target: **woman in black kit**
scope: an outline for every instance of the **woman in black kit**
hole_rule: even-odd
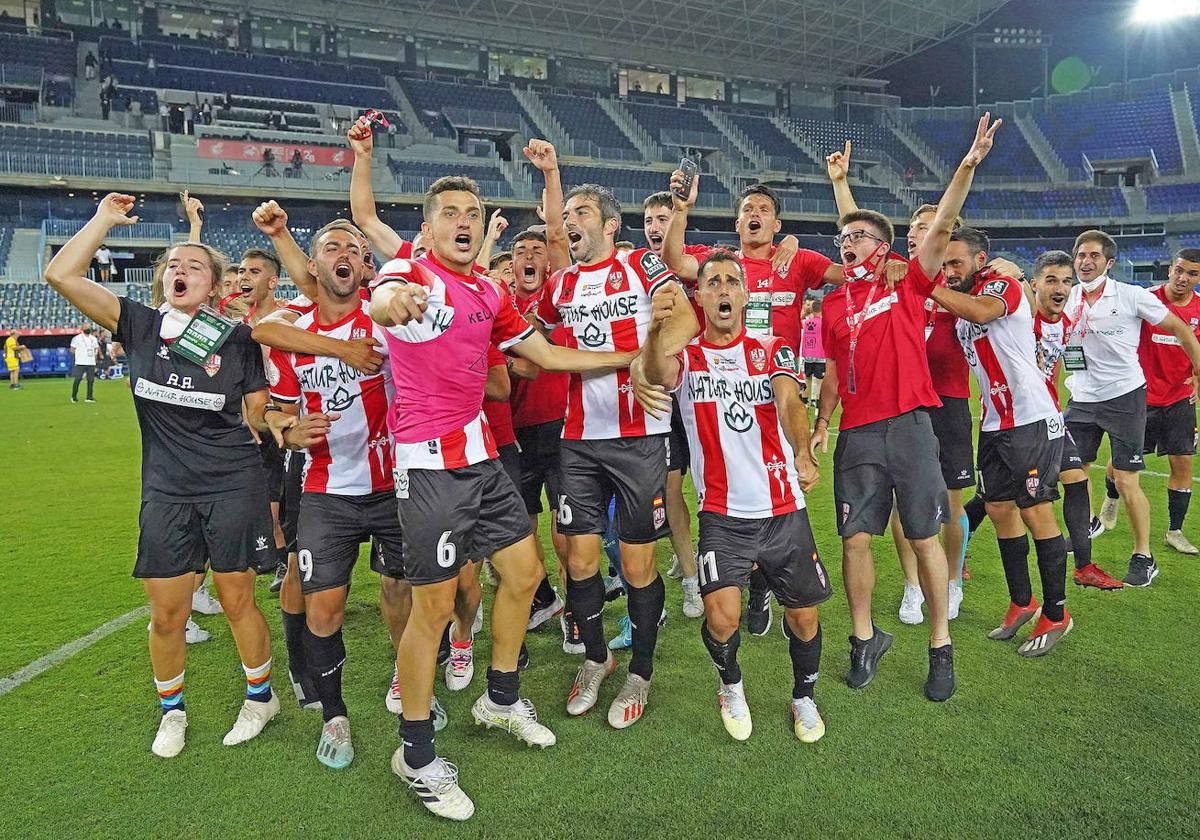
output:
[[[262,553],[274,550],[266,484],[258,449],[243,419],[260,431],[279,435],[293,421],[268,408],[268,389],[259,346],[251,340],[249,327],[239,324],[201,365],[183,355],[173,346],[202,306],[211,304],[226,258],[208,246],[192,243],[171,246],[159,260],[154,281],[165,291],[165,302],[158,310],[116,294],[85,277],[91,258],[112,227],[136,223],[133,197],[112,192],[101,200],[93,218],[58,252],[45,271],[50,286],[123,345],[141,434],[142,459],[138,549],[133,575],[141,579],[152,610],[149,651],[163,715],[151,751],[170,758],[182,751],[187,721],[183,695],[185,652],[184,627],[190,612],[195,576],[210,561],[219,598],[231,628],[246,675],[246,696],[236,722],[223,741],[230,746],[255,737],[280,709],[270,687],[271,651],[268,627],[254,599],[255,565]]]

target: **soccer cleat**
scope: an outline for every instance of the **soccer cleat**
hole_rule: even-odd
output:
[[[472,625],[471,632],[472,638],[479,633],[482,628],[483,622],[483,604],[481,600],[478,606]]]
[[[387,693],[385,696],[385,706],[389,712],[398,715],[402,713],[402,703],[400,693],[398,674],[398,669],[394,665],[393,672],[393,676]]]
[[[483,578],[490,586],[495,587],[499,585],[499,578],[491,561],[489,559],[484,561],[483,568]]]
[[[684,576],[682,565],[677,555],[673,553],[671,566],[667,572],[667,577],[674,579],[682,579]]]
[[[1148,587],[1159,574],[1159,570],[1153,558],[1147,555],[1135,554],[1130,557],[1128,573],[1122,581],[1129,586],[1139,588]]]
[[[235,723],[229,732],[224,736],[223,745],[232,746],[250,740],[257,736],[270,721],[279,713],[280,707],[278,696],[273,693],[270,699],[266,702],[262,702],[246,699],[243,703]]]
[[[628,615],[624,615],[618,620],[619,630],[617,635],[609,641],[608,646],[610,650],[620,650],[627,649],[632,647],[632,629],[631,620]]]
[[[448,623],[439,645],[438,653],[436,663],[439,667],[445,665],[449,660],[451,648],[451,633],[452,623]]]
[[[445,667],[445,680],[447,688],[451,691],[459,691],[465,689],[470,683],[474,675],[473,652],[473,641],[464,643],[452,642],[450,657]]]
[[[813,699],[806,697],[792,700],[791,709],[794,721],[794,731],[797,738],[804,743],[814,743],[822,738],[826,732],[826,728]]]
[[[393,753],[392,771],[407,783],[428,810],[438,816],[455,821],[465,821],[474,814],[474,804],[458,784],[458,768],[440,757],[425,767],[415,770],[405,765],[402,746]]]
[[[1025,642],[1019,647],[1017,652],[1021,656],[1030,658],[1042,656],[1050,652],[1062,638],[1073,629],[1073,619],[1064,609],[1064,615],[1062,621],[1054,622],[1043,614],[1039,619],[1034,629]]]
[[[316,750],[316,756],[319,762],[332,769],[341,769],[350,765],[354,757],[354,752],[348,718],[339,715],[324,723],[321,735]]]
[[[1119,499],[1113,499],[1106,497],[1101,507],[1098,518],[1105,531],[1110,531],[1115,528],[1117,520]]]
[[[924,619],[922,608],[924,601],[924,595],[920,587],[906,582],[899,610],[899,618],[902,623],[910,625],[921,624]]]
[[[189,645],[196,644],[209,640],[211,634],[206,630],[202,628],[189,617],[185,626],[185,643]]]
[[[746,741],[752,733],[752,721],[750,711],[744,693],[744,687],[740,681],[734,685],[725,685],[719,682],[718,697],[720,714],[723,725],[731,737],[738,741]]]
[[[1040,606],[1035,597],[1030,599],[1029,604],[1023,607],[1014,603],[1010,603],[1001,625],[987,633],[989,639],[1002,641],[1011,639],[1015,636],[1021,626],[1040,615]]]
[[[1098,517],[1093,517],[1089,525],[1089,539],[1093,540],[1105,533],[1106,529]]]
[[[560,621],[563,637],[562,650],[569,655],[583,655],[586,648],[580,639],[578,626],[573,620],[569,611],[564,610],[560,617]]]
[[[608,713],[608,721],[615,729],[623,729],[631,726],[639,720],[643,714],[648,700],[650,681],[630,672],[622,687],[610,705]]]
[[[950,580],[948,586],[948,620],[952,620],[957,619],[960,610],[964,595],[962,586],[960,581]]]
[[[213,598],[208,591],[206,586],[203,585],[192,593],[192,611],[200,613],[204,615],[214,615],[223,613],[223,609],[219,601]]]
[[[683,593],[683,600],[682,611],[684,616],[688,618],[698,618],[704,615],[704,608],[699,589],[698,579],[694,577],[684,577],[681,582]]]
[[[606,576],[604,580],[605,590],[605,602],[611,602],[621,597],[626,594],[624,585],[620,577],[616,575]]]
[[[951,643],[940,647],[929,649],[929,671],[924,687],[925,696],[932,702],[943,702],[949,699],[956,691],[956,682],[953,664],[953,648]]]
[[[769,589],[758,591],[751,589],[747,609],[747,629],[754,636],[764,636],[769,632],[772,616],[771,604],[772,594]]]
[[[616,670],[616,659],[610,653],[606,661],[600,664],[587,659],[579,669],[574,680],[567,699],[567,713],[573,716],[579,716],[591,710],[597,702],[599,689],[602,681]]]
[[[88,404],[96,403],[96,400],[92,398],[87,398],[84,403],[90,403]]]
[[[1190,555],[1195,555],[1200,554],[1200,550],[1185,537],[1181,530],[1169,530],[1165,533],[1164,542],[1165,545],[1183,554]]]
[[[552,746],[557,742],[554,733],[538,721],[537,714],[531,701],[527,699],[520,699],[510,707],[499,707],[492,704],[486,692],[472,706],[472,715],[478,725],[488,728],[497,728],[509,732],[528,745],[544,748]]]
[[[185,733],[187,726],[186,712],[181,709],[173,709],[162,715],[159,727],[151,746],[151,750],[153,754],[162,758],[171,758],[177,756],[185,746]]]
[[[549,603],[543,606],[539,607],[536,602],[531,605],[531,612],[529,620],[527,624],[527,631],[533,631],[561,612],[564,608],[564,603],[555,590],[555,598]]]
[[[873,625],[873,634],[870,639],[862,640],[850,635],[850,652],[851,668],[845,679],[846,683],[852,689],[863,689],[874,679],[879,661],[890,647],[893,639],[892,635],[885,632]]]
[[[1073,569],[1073,579],[1075,584],[1082,587],[1091,587],[1107,591],[1124,589],[1124,585],[1121,581],[1114,578],[1093,562],[1084,567]]]
[[[399,690],[398,678],[394,669],[393,680],[386,698],[385,704],[389,712],[399,715],[403,713],[403,708]],[[435,732],[440,732],[445,728],[448,722],[448,716],[437,697],[433,694],[430,705],[430,714]]]
[[[269,585],[269,591],[272,593],[277,593],[281,590],[287,570],[287,563],[280,562],[277,566],[275,576]]]

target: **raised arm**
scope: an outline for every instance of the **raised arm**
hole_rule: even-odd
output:
[[[566,232],[562,217],[564,206],[562,183],[554,146],[548,142],[540,139],[531,139],[523,151],[526,156],[543,175],[545,185],[542,198],[542,218],[546,223],[546,232],[550,273],[566,268],[572,264]]]
[[[673,355],[681,351],[699,333],[700,327],[695,311],[679,283],[671,281],[665,284],[656,291],[652,301],[652,311],[656,311],[661,307],[665,313],[661,329],[660,341],[664,352]]]
[[[839,217],[859,209],[853,197],[848,177],[852,144],[850,140],[846,140],[844,150],[840,152],[835,152],[827,157],[827,172],[831,182]]]
[[[491,215],[486,233],[480,250],[474,260],[486,270],[489,265],[494,247],[508,226],[508,221],[502,214],[502,208],[497,208]]]
[[[139,217],[127,215],[135,206],[135,197],[111,192],[100,201],[93,217],[63,246],[46,267],[45,278],[51,287],[88,318],[108,330],[115,331],[120,317],[120,301],[110,290],[86,277],[92,258],[114,226],[135,224]]]
[[[355,156],[351,174],[350,195],[350,208],[353,221],[366,236],[372,245],[390,259],[398,253],[404,242],[403,238],[392,228],[379,218],[374,197],[371,176],[373,149],[373,134],[370,121],[363,115],[348,129],[347,138]]]
[[[700,264],[695,257],[684,253],[685,237],[689,211],[697,199],[700,175],[696,174],[693,178],[691,190],[686,198],[680,196],[678,192],[682,187],[683,172],[676,169],[671,175],[670,190],[674,211],[664,237],[662,248],[662,259],[677,277],[683,280],[693,281],[697,279]]]
[[[189,222],[189,232],[188,243],[201,243],[201,234],[203,226],[203,220],[202,215],[205,208],[200,200],[190,195],[190,191],[185,189],[179,196]]]
[[[286,213],[275,200],[270,200],[259,205],[252,213],[252,218],[257,228],[270,238],[277,257],[289,277],[301,293],[315,301],[317,297],[317,279],[309,273],[309,257],[300,247],[292,235],[287,225],[288,218]]]

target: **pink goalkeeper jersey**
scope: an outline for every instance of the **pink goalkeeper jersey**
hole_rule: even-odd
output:
[[[428,289],[427,309],[420,322],[386,328],[386,337],[396,394],[389,408],[388,423],[395,445],[396,469],[455,469],[497,457],[496,446],[482,409],[488,366],[488,348],[493,341],[502,352],[533,335],[534,329],[518,313],[510,296],[484,275],[463,276],[441,265],[430,251],[415,261],[395,259],[381,267],[371,289],[389,282],[413,282]]]

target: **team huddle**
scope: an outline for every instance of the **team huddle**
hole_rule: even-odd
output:
[[[487,215],[477,185],[467,177],[441,177],[426,192],[420,236],[406,242],[377,215],[371,186],[372,126],[365,116],[352,127],[351,217],[322,226],[304,253],[276,201],[261,203],[251,219],[274,248],[247,251],[225,287],[226,257],[203,243],[197,200],[185,196],[193,237],[162,254],[148,307],[83,276],[111,228],[136,222],[133,197],[112,193],[46,268],[50,285],[125,347],[142,442],[142,500],[136,566],[151,605],[150,656],[162,713],[152,752],[172,758],[185,747],[185,633],[195,592],[209,569],[246,675],[246,697],[224,744],[254,739],[280,710],[268,627],[254,597],[255,574],[276,571],[290,682],[300,706],[321,711],[316,759],[334,770],[354,760],[349,711],[342,696],[343,620],[353,568],[364,542],[381,581],[379,609],[397,656],[384,702],[400,721],[392,768],[433,814],[461,821],[475,812],[455,767],[434,750],[448,719],[434,692],[439,666],[448,692],[468,689],[475,673],[473,638],[483,627],[481,573],[494,581],[486,687],[470,710],[475,723],[545,749],[557,740],[519,689],[527,632],[558,616],[565,654],[583,657],[564,695],[567,714],[581,717],[608,695],[607,724],[624,730],[647,715],[666,588],[654,561],[657,541],[671,539],[686,617],[701,618],[700,635],[718,673],[717,710],[730,737],[747,740],[753,728],[738,656],[742,621],[754,636],[769,633],[775,600],[793,671],[790,705],[796,738],[810,744],[826,733],[815,695],[823,648],[819,608],[833,593],[812,528],[837,526],[852,629],[847,686],[866,688],[893,639],[873,621],[874,539],[891,529],[905,574],[900,621],[930,624],[926,698],[946,702],[957,690],[950,626],[962,603],[967,544],[986,516],[994,525],[1010,600],[990,638],[1009,641],[1030,625],[1015,652],[1028,658],[1050,653],[1075,626],[1066,604],[1067,553],[1077,585],[1110,589],[1148,586],[1159,572],[1150,549],[1149,503],[1137,480],[1147,451],[1170,457],[1168,547],[1198,554],[1181,532],[1191,492],[1200,324],[1200,249],[1177,253],[1167,283],[1151,292],[1112,279],[1117,244],[1101,230],[1081,233],[1073,251],[1041,254],[1027,283],[1015,264],[990,258],[987,234],[963,224],[959,213],[1001,123],[986,115],[939,202],[913,212],[905,257],[895,253],[892,222],[855,204],[849,184],[850,144],[827,160],[839,212],[836,263],[780,234],[780,200],[767,185],[750,185],[735,200],[737,250],[686,243],[687,222],[703,179],[685,166],[643,204],[647,249],[618,242],[622,209],[610,190],[594,183],[563,188],[553,146],[531,139],[523,152],[544,178],[540,224],[516,235],[510,252],[492,253],[507,222]],[[1134,539],[1126,576],[1118,581],[1093,562],[1091,540],[1113,525],[1123,499]],[[833,438],[833,511],[809,511],[805,495],[820,481],[818,456]],[[1093,518],[1087,480],[1105,434],[1111,443],[1107,500]],[[552,585],[537,527],[547,506],[560,589]],[[604,630],[605,603],[624,591],[627,608],[611,641]],[[694,547],[682,476],[690,469],[697,495],[698,543]],[[614,694],[603,690],[622,648],[632,652]],[[302,294],[288,303],[273,296],[284,269]],[[982,395],[977,446],[969,402],[972,374]],[[1060,365],[1069,373],[1065,411],[1056,392]],[[1031,534],[1041,592],[1035,598],[1029,568]]]

